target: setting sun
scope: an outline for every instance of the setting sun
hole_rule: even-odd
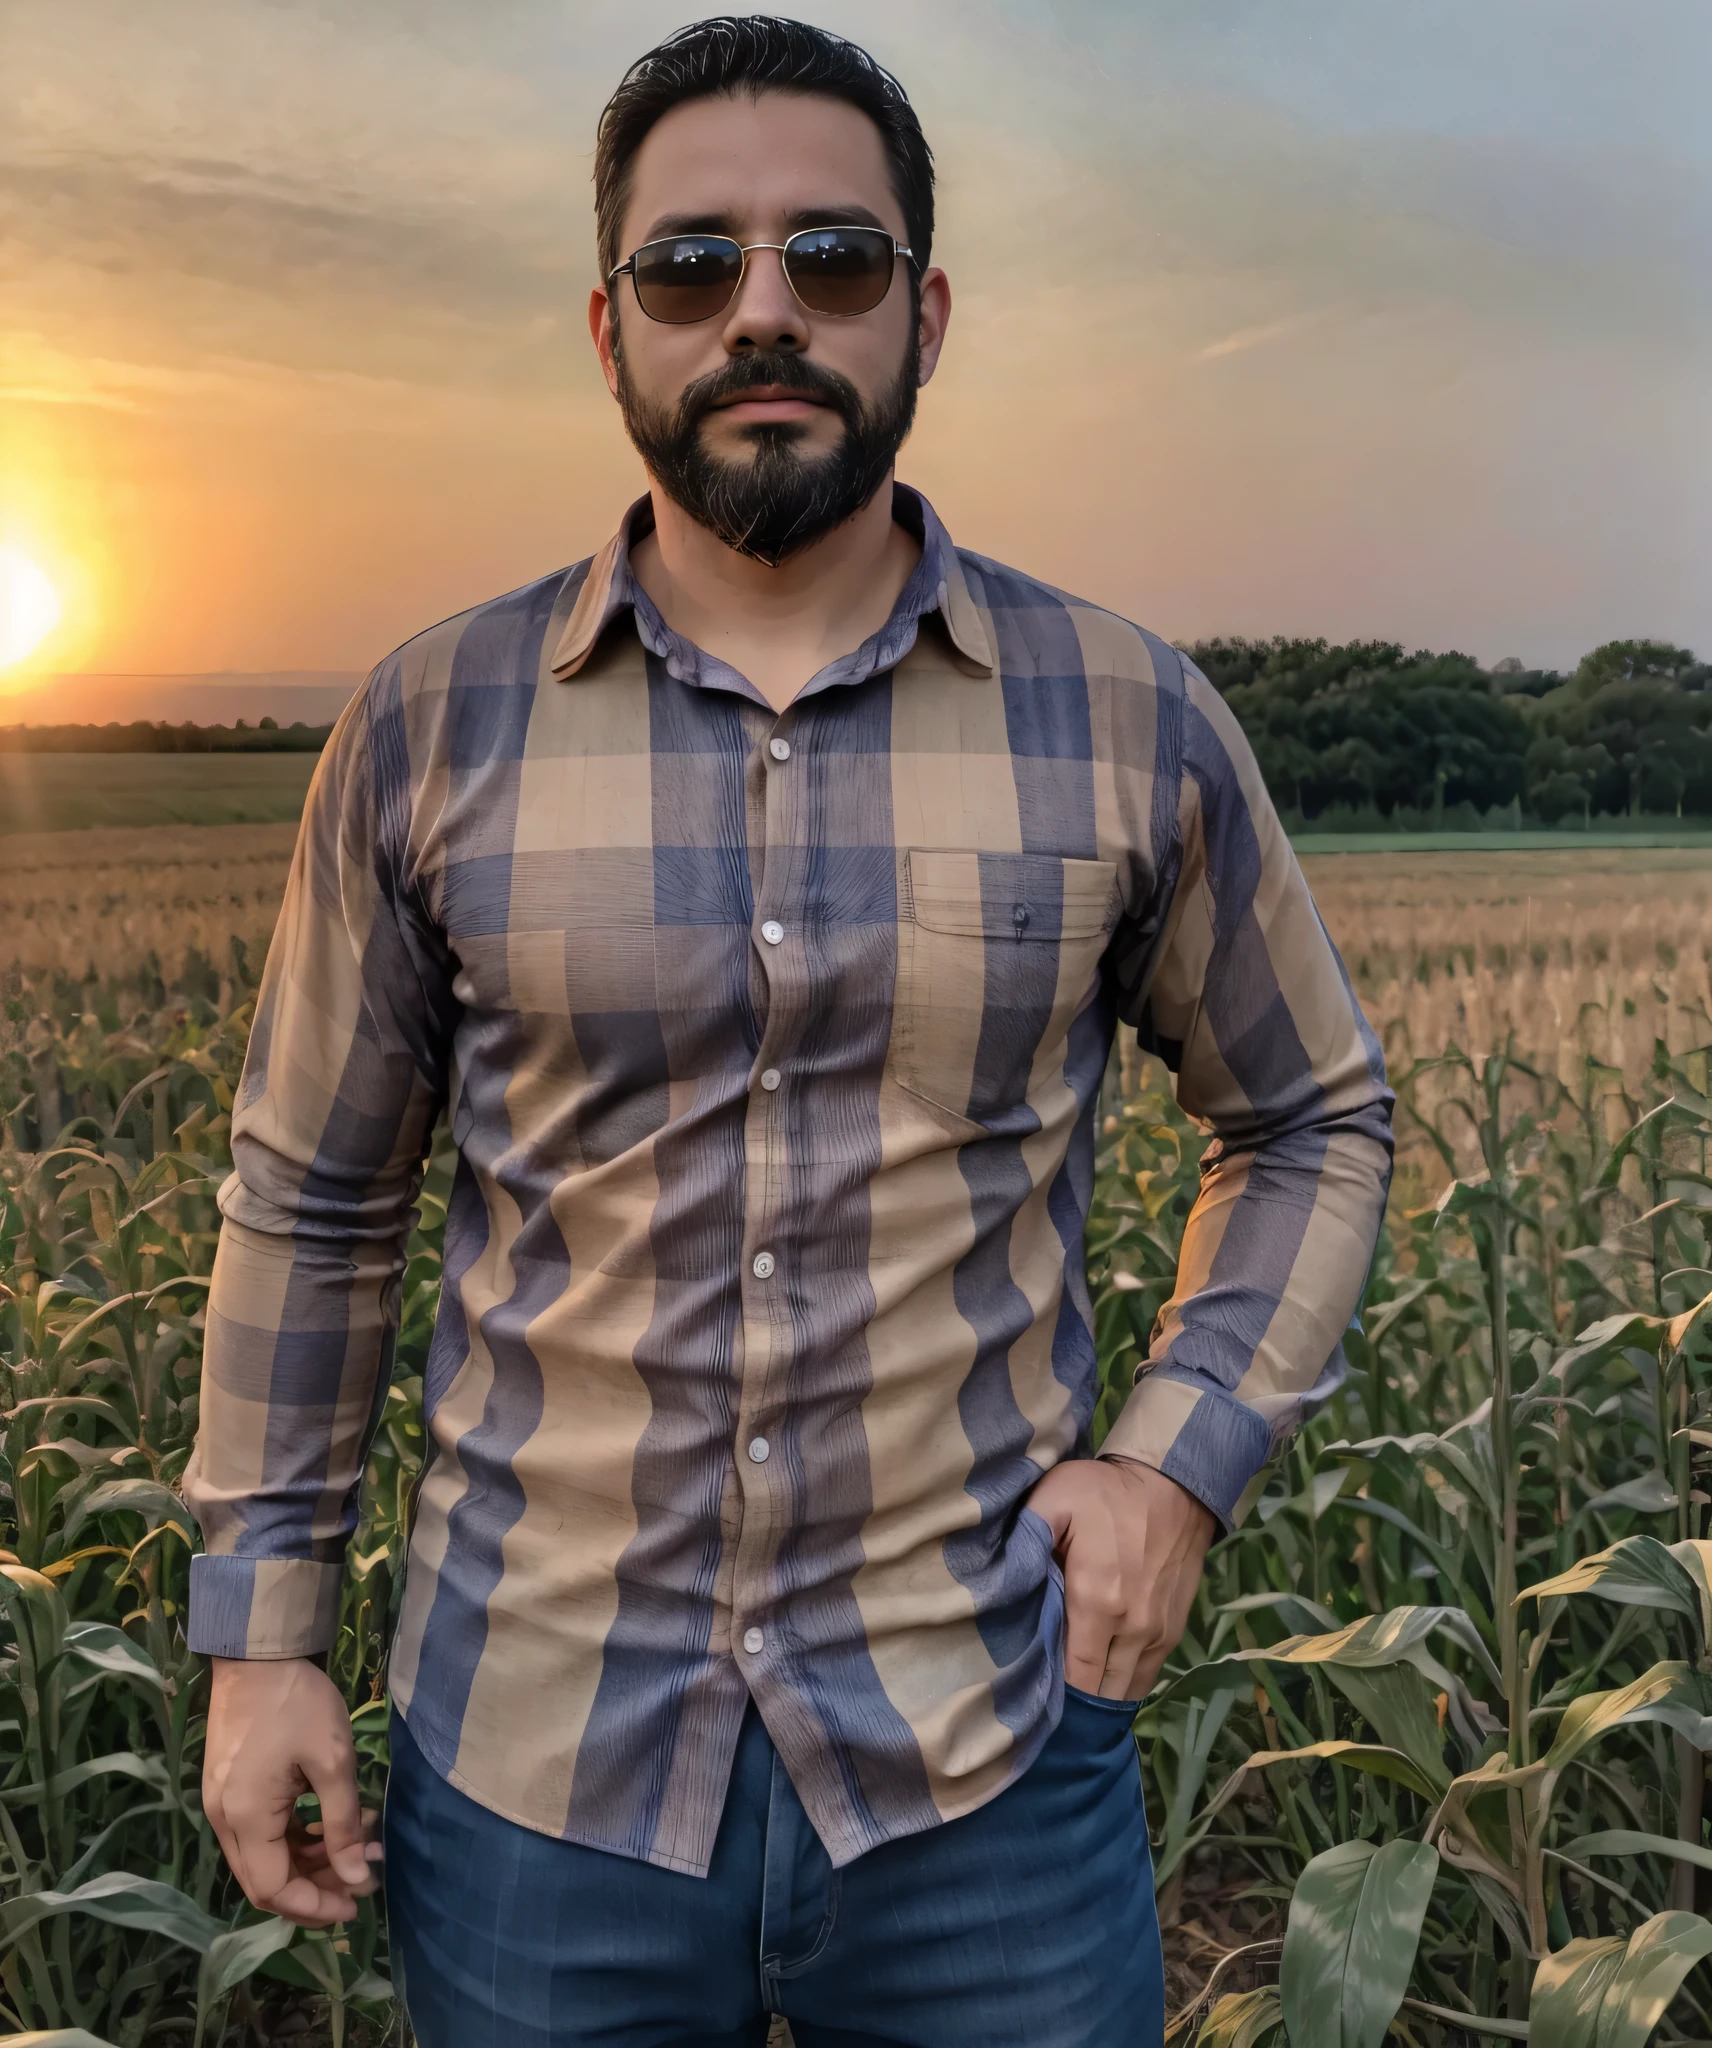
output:
[[[0,669],[24,658],[40,644],[61,620],[61,606],[52,582],[41,568],[16,550],[0,547]]]

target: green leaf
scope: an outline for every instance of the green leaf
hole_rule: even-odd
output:
[[[1295,2048],[1381,2048],[1407,1989],[1439,1859],[1436,1850],[1418,1842],[1396,1840],[1377,1848],[1370,1842],[1341,1843],[1313,1859],[1302,1871],[1291,1902],[1281,1965],[1280,1990],[1286,2029]]]
[[[1687,1567],[1666,1546],[1653,1537],[1643,1535],[1624,1539],[1607,1549],[1578,1560],[1569,1570],[1527,1589],[1516,1602],[1592,1592],[1613,1603],[1645,1606],[1677,1612],[1694,1621],[1702,1618],[1697,1586]]]
[[[161,1691],[165,1680],[147,1652],[122,1630],[109,1624],[81,1623],[67,1628],[64,1640],[64,1653],[104,1674],[132,1679]]]
[[[45,1797],[62,1797],[96,1778],[110,1776],[128,1777],[166,1791],[170,1784],[165,1760],[159,1756],[122,1752],[116,1752],[71,1766],[59,1772],[44,1785],[41,1781],[0,1789],[0,1802],[13,1805],[37,1803]]]
[[[1699,1603],[1701,1626],[1701,1652],[1703,1656],[1712,1642],[1712,1540],[1690,1539],[1670,1546],[1671,1555],[1691,1580]]]
[[[1436,1696],[1428,1681],[1408,1663],[1370,1669],[1332,1664],[1327,1673],[1383,1745],[1407,1755],[1440,1797],[1449,1786],[1453,1773],[1445,1766],[1443,1738],[1437,1715]]]
[[[1270,1986],[1253,1991],[1221,1997],[1197,2034],[1195,2048],[1260,2048],[1266,2036],[1281,2024],[1282,2010],[1278,1991]]]
[[[1598,2020],[1606,1988],[1615,1976],[1627,1945],[1621,1937],[1574,1939],[1562,1949],[1541,1959],[1536,1971],[1529,2004],[1530,2037],[1550,2042],[1553,2048],[1596,2048]]]
[[[164,1521],[171,1521],[191,1543],[196,1530],[188,1509],[176,1492],[154,1480],[137,1477],[114,1480],[94,1488],[67,1517],[61,1540],[68,1549],[74,1536],[85,1522],[108,1512],[123,1511],[140,1514],[151,1530]]]
[[[1250,1771],[1303,1760],[1335,1762],[1403,1785],[1429,1802],[1439,1797],[1432,1783],[1406,1754],[1383,1746],[1340,1740],[1328,1740],[1290,1750],[1254,1752],[1227,1780],[1198,1817],[1204,1823],[1221,1810],[1240,1789]]]
[[[269,1918],[219,1935],[206,1949],[197,1977],[197,2040],[198,2044],[214,2008],[230,1991],[254,1973],[263,1961],[289,1945],[297,1930],[293,1924],[277,1917]]]
[[[1382,2048],[1406,1992],[1440,1861],[1437,1850],[1421,1842],[1399,1839],[1381,1845],[1371,1862],[1350,1936],[1343,2002],[1343,2048]]]
[[[108,1923],[159,1934],[202,1953],[226,1930],[184,1893],[164,1883],[120,1871],[98,1877],[70,1892],[37,1892],[0,1902],[0,1949],[8,1947],[30,1928],[43,1921],[69,1912],[83,1912]]]
[[[0,1565],[0,1607],[9,1611],[21,1651],[26,1651],[37,1673],[60,1653],[69,1614],[63,1598],[53,1581],[24,1565]]]
[[[1371,1670],[1400,1662],[1413,1662],[1431,1634],[1443,1630],[1475,1654],[1495,1685],[1500,1682],[1491,1656],[1469,1617],[1462,1609],[1445,1606],[1401,1606],[1334,1630],[1293,1636],[1261,1649],[1234,1651],[1191,1668],[1156,1696],[1155,1705],[1186,1697],[1205,1697],[1227,1683],[1230,1666],[1277,1662],[1299,1665],[1326,1664]]]
[[[1647,1514],[1664,1514],[1677,1506],[1676,1492],[1670,1481],[1661,1471],[1653,1470],[1641,1474],[1593,1497],[1586,1504],[1591,1511],[1602,1512],[1615,1509]]]
[[[1529,2014],[1531,2037],[1557,2048],[1642,2048],[1691,1967],[1712,1952],[1712,1925],[1692,1913],[1674,1912],[1654,1916],[1627,1938],[1578,1939],[1540,1961],[1533,1985]]]
[[[1335,1614],[1328,1608],[1299,1594],[1274,1592],[1244,1595],[1219,1604],[1218,1611],[1222,1614],[1237,1614],[1265,1610],[1275,1611],[1294,1635],[1336,1630],[1339,1625]]]
[[[1548,1769],[1561,1769],[1591,1742],[1620,1725],[1659,1721],[1674,1728],[1700,1749],[1712,1748],[1712,1681],[1682,1662],[1659,1662],[1627,1686],[1584,1696],[1574,1701],[1561,1718],[1556,1738],[1542,1761]]]
[[[1712,1924],[1690,1912],[1671,1912],[1655,1916],[1631,1934],[1619,1968],[1605,1992],[1596,2035],[1596,2048],[1642,2048],[1668,2007],[1689,1970],[1712,1952]]]
[[[1687,1862],[1712,1871],[1712,1849],[1670,1837],[1635,1831],[1618,1829],[1598,1831],[1578,1838],[1564,1845],[1561,1852],[1567,1858],[1580,1861],[1590,1856],[1625,1856],[1658,1855]]]

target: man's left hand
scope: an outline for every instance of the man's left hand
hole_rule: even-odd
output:
[[[1125,1459],[1078,1459],[1058,1464],[1037,1483],[1026,1503],[1049,1524],[1064,1572],[1067,1610],[1066,1679],[1081,1690],[1116,1699],[1144,1698],[1183,1632],[1217,1523],[1210,1511],[1183,1488],[1152,1468]]]

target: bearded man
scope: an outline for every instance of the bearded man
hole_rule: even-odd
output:
[[[650,486],[599,555],[429,630],[378,667],[336,728],[311,792],[236,1108],[191,1497],[207,1541],[193,1568],[192,1643],[214,1659],[205,1800],[234,1869],[255,1904],[315,1927],[347,1919],[375,1879],[344,1701],[324,1673],[367,1443],[389,1381],[405,1241],[432,1125],[445,1110],[458,1151],[424,1405],[429,1444],[388,1677],[394,1710],[384,1849],[393,1962],[421,2048],[738,2048],[787,2016],[799,2048],[1107,2048],[1162,2038],[1162,1972],[1133,1716],[1183,1627],[1210,1538],[1233,1525],[1281,1436],[1333,1388],[1388,1182],[1390,1101],[1380,1060],[1235,722],[1196,670],[1155,634],[958,547],[893,463],[946,340],[951,292],[932,260],[932,158],[901,86],[855,46],[799,23],[749,16],[688,27],[631,68],[600,123],[593,340]],[[1176,1071],[1180,1102],[1214,1133],[1173,1296],[1127,1404],[1093,1456],[1096,1357],[1082,1255],[1101,1085],[1119,1019]],[[323,1836],[293,1819],[302,1792],[319,1797]]]

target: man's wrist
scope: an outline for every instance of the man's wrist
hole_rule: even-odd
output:
[[[1200,1512],[1196,1519],[1204,1523],[1206,1544],[1210,1545],[1222,1531],[1222,1525],[1216,1513],[1188,1487],[1144,1458],[1121,1451],[1103,1451],[1098,1454],[1100,1461],[1130,1472],[1143,1475],[1150,1481],[1163,1483],[1173,1488]]]

